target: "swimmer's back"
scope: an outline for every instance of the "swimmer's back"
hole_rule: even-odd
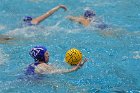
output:
[[[93,26],[92,25],[96,27],[97,28],[101,29],[102,30],[108,28],[108,25],[106,24],[100,19],[96,17],[95,17],[91,20],[91,24],[89,25]]]

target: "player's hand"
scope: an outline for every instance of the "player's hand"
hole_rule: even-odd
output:
[[[83,61],[84,63],[88,61],[88,59],[86,57]]]
[[[64,9],[66,12],[67,9],[65,5],[59,5],[59,7]]]

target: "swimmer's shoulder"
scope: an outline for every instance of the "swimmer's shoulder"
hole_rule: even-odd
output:
[[[79,23],[85,26],[88,26],[90,24],[90,20],[83,18],[85,17],[80,17],[80,19]]]

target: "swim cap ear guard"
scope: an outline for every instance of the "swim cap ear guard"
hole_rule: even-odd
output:
[[[90,10],[86,10],[84,14],[84,17],[87,18],[91,18],[96,15],[94,11]]]
[[[44,61],[45,63],[45,56],[44,55],[47,50],[45,47],[41,46],[35,46],[34,49],[33,47],[29,53],[32,58],[36,61]]]
[[[32,17],[28,16],[24,16],[26,17],[22,20],[25,22],[31,21],[32,19]]]

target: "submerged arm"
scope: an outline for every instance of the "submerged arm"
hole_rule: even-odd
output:
[[[67,18],[72,21],[79,22],[81,22],[81,18],[73,16],[68,16]]]
[[[62,8],[66,11],[67,9],[64,5],[60,5],[55,7],[54,8],[42,15],[36,18],[31,21],[33,24],[37,24],[41,22],[42,21],[47,18],[59,9]]]
[[[10,40],[15,39],[11,37],[6,35],[0,35],[0,41]]]

